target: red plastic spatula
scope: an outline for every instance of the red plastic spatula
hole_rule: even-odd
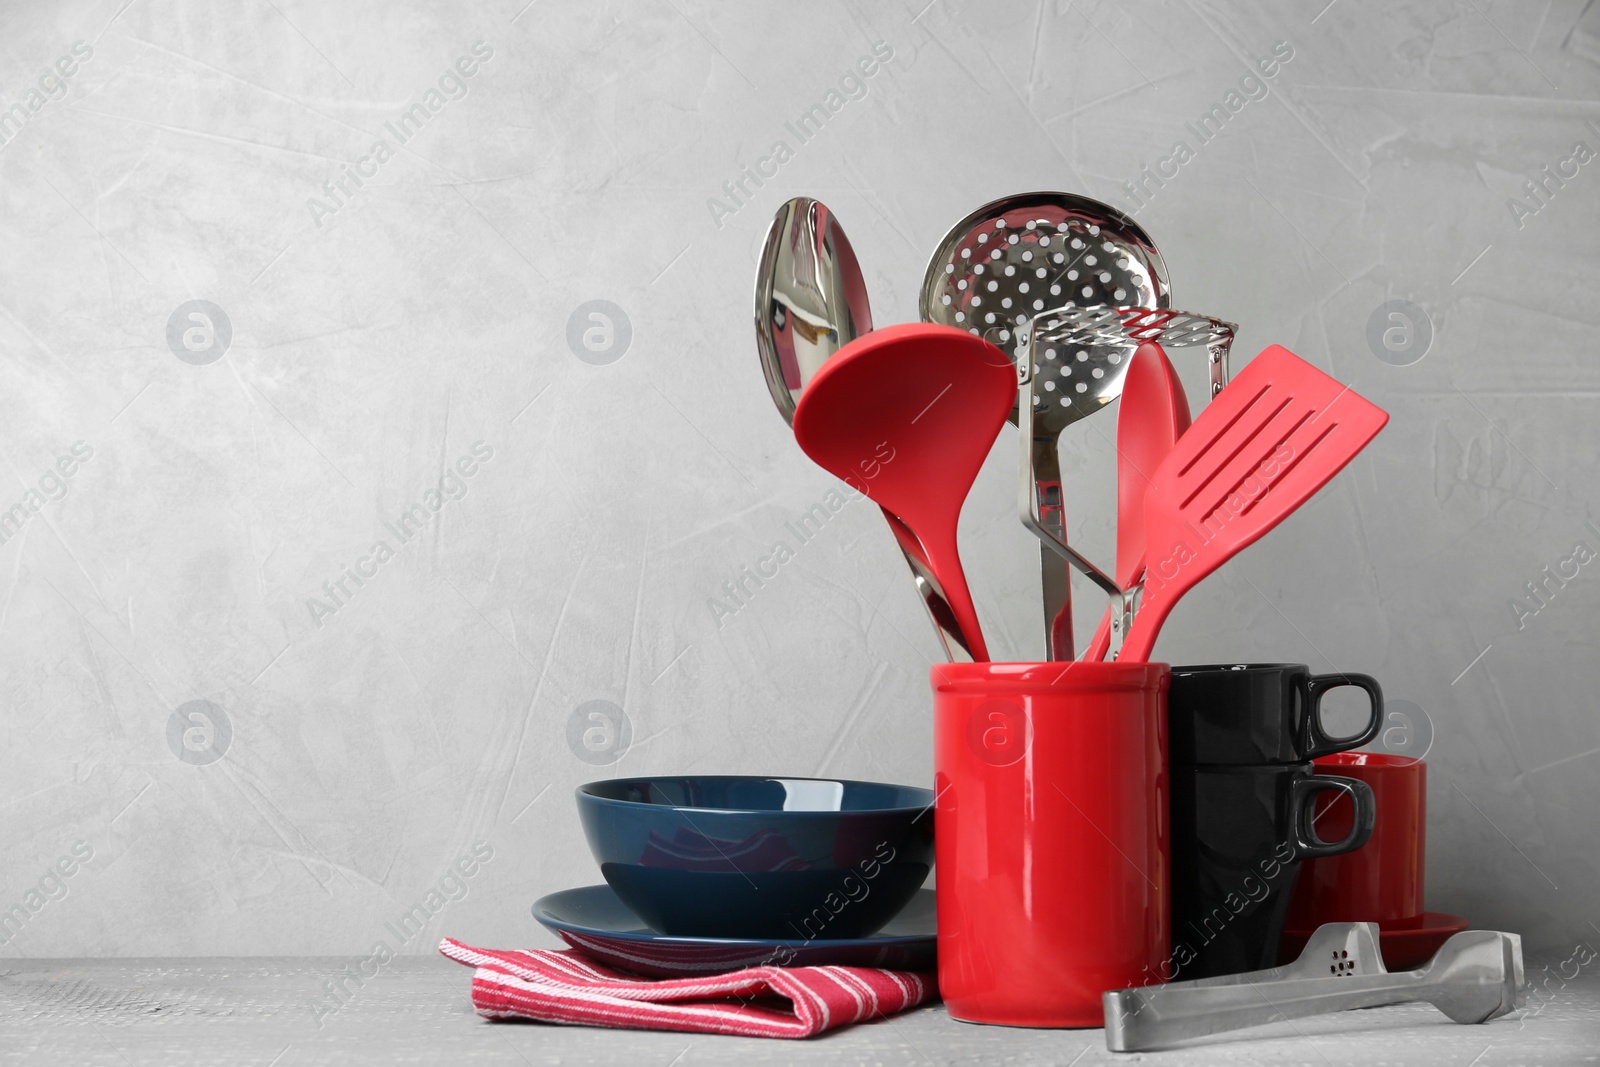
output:
[[[1186,394],[1161,345],[1148,341],[1137,349],[1127,370],[1122,389],[1117,428],[1117,460],[1118,466],[1116,584],[1125,590],[1139,581],[1146,567],[1145,495],[1153,476],[1190,425],[1191,417]],[[1108,609],[1083,657],[1089,662],[1103,659],[1109,647],[1112,609]]]
[[[896,516],[920,543],[927,565],[941,586],[975,661],[989,659],[957,551],[957,521],[963,503],[1017,396],[1017,377],[1010,359],[992,344],[960,329],[915,322],[866,333],[838,351],[814,376],[797,403],[793,423],[796,440],[809,457]]]
[[[1283,347],[1268,346],[1212,400],[1154,474],[1145,496],[1146,582],[1143,599],[1117,658],[1125,662],[1145,661],[1166,618],[1179,598],[1239,551],[1253,543],[1314,495],[1377,434],[1389,419],[1385,412]]]

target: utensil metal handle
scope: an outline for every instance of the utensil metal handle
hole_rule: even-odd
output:
[[[1209,1034],[1338,1011],[1418,1001],[1427,1001],[1457,1023],[1483,1023],[1512,1011],[1520,1003],[1525,981],[1519,936],[1495,931],[1467,931],[1452,936],[1422,969],[1391,974],[1382,970],[1381,960],[1371,962],[1377,971],[1363,974],[1361,961],[1348,959],[1348,955],[1362,956],[1375,938],[1352,938],[1353,951],[1321,960],[1334,974],[1227,986],[1199,986],[1198,982],[1148,986],[1104,993],[1102,998],[1108,1048],[1113,1051],[1142,1051]],[[1337,928],[1324,925],[1312,939],[1320,944],[1314,954],[1310,943],[1292,968],[1320,971],[1317,960],[1337,938]]]
[[[1381,955],[1379,924],[1370,922],[1322,924],[1312,933],[1298,957],[1293,962],[1266,969],[1173,982],[1158,986],[1144,987],[1147,993],[1241,985],[1284,980],[1327,977],[1332,966],[1347,974],[1388,974]]]
[[[1047,626],[1048,655],[1053,662],[1073,660],[1075,651],[1072,632],[1070,566],[1062,561],[1048,546],[1041,544],[1039,548],[1043,615]],[[1032,445],[1034,492],[1041,524],[1065,544],[1066,537],[1063,498],[1058,455],[1054,440],[1036,436]]]
[[[942,587],[924,558],[922,548],[912,532],[892,513],[885,509],[881,510],[893,533],[912,573],[918,594],[931,621],[948,661],[955,663],[969,663],[975,661],[974,651],[956,619]]]
[[[1431,999],[1443,991],[1443,984],[1422,977],[1418,972],[1319,978],[1168,991],[1159,986],[1104,993],[1107,1047],[1112,1051],[1138,1051],[1161,1047],[1190,1038],[1326,1013]]]
[[[1018,326],[1017,366],[1019,382],[1018,423],[1021,446],[1018,496],[1019,516],[1025,527],[1041,541],[1087,577],[1111,597],[1117,612],[1125,616],[1127,599],[1122,589],[1104,572],[1072,548],[1061,535],[1047,526],[1041,515],[1037,490],[1033,425],[1032,352],[1030,323],[1023,323]]]

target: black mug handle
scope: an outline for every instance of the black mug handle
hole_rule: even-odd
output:
[[[1366,674],[1338,673],[1311,676],[1308,683],[1306,728],[1308,735],[1304,758],[1308,760],[1342,751],[1358,748],[1372,741],[1378,734],[1384,721],[1384,703],[1381,687],[1375,679]],[[1370,719],[1357,735],[1345,737],[1332,736],[1325,728],[1322,716],[1322,699],[1327,692],[1346,686],[1353,686],[1364,690],[1370,698]]]
[[[1296,860],[1343,854],[1358,849],[1368,842],[1375,824],[1376,810],[1375,797],[1369,785],[1363,781],[1341,776],[1315,774],[1295,781],[1292,786],[1291,801],[1293,816],[1290,843],[1297,853]],[[1349,797],[1354,807],[1354,815],[1349,833],[1341,841],[1329,842],[1318,836],[1314,825],[1317,794],[1330,791],[1340,793]]]

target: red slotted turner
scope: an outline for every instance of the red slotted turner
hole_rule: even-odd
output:
[[[1144,596],[1117,658],[1127,662],[1147,660],[1164,620],[1182,595],[1297,509],[1343,468],[1387,424],[1387,413],[1284,348],[1274,345],[1265,349],[1208,405],[1153,475],[1145,499],[1147,562]]]

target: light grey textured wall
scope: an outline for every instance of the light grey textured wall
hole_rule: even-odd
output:
[[[707,3],[700,0],[208,4],[107,0],[7,5],[0,17],[0,108],[20,104],[0,146],[0,454],[22,525],[1,544],[0,908],[22,902],[29,918],[0,948],[7,955],[364,952],[431,890],[440,912],[404,950],[427,952],[440,932],[486,943],[548,943],[527,915],[538,894],[599,880],[574,819],[573,786],[618,772],[784,772],[923,782],[932,774],[926,670],[937,650],[886,530],[868,505],[851,505],[730,618],[708,603],[834,483],[801,455],[765,395],[749,322],[754,259],[774,207],[803,192],[834,207],[863,259],[879,323],[912,320],[924,259],[949,224],[990,197],[1037,188],[1070,189],[1137,210],[1171,265],[1177,305],[1241,322],[1236,359],[1282,342],[1392,412],[1377,442],[1304,510],[1188,597],[1157,649],[1171,662],[1288,659],[1369,672],[1432,720],[1430,905],[1564,949],[1600,923],[1595,806],[1600,754],[1597,564],[1516,612],[1541,570],[1599,546],[1595,259],[1600,149],[1600,13],[1581,0],[1285,3]],[[996,654],[1039,657],[1035,548],[1012,514],[1014,431],[1006,429],[963,516],[963,550]],[[1073,535],[1106,555],[1112,500],[1108,411],[1065,444]],[[723,189],[784,143],[778,175],[735,201]],[[838,89],[838,112],[804,144],[785,125]],[[1205,143],[1188,127],[1234,90],[1237,112]],[[390,126],[432,89],[436,107],[403,145]],[[1148,165],[1171,176],[1140,203],[1124,187]],[[1269,80],[1242,81],[1276,47],[1293,52]],[[583,304],[612,303],[610,349]],[[844,81],[876,49],[893,56],[862,81]],[[425,521],[405,539],[389,528],[413,504]],[[1388,300],[1410,301],[1414,322],[1385,318]]]

